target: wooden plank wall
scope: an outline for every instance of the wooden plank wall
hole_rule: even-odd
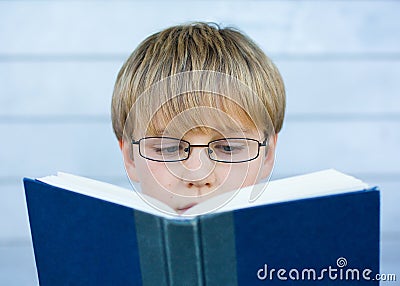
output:
[[[110,125],[110,100],[115,77],[124,60],[145,36],[168,26],[194,20],[210,21],[237,27],[254,39],[277,64],[285,80],[288,101],[286,122],[280,135],[274,179],[326,168],[335,168],[353,174],[382,189],[382,270],[393,271],[400,268],[400,213],[398,209],[400,192],[400,1],[261,1],[81,1],[0,1],[0,241],[0,285],[30,285],[35,274],[21,180],[23,176],[35,177],[47,175],[62,170],[127,186],[121,157]]]

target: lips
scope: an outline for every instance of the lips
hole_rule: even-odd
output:
[[[186,205],[183,207],[177,208],[177,212],[180,214],[185,212],[186,211],[197,204],[198,203],[193,203]]]

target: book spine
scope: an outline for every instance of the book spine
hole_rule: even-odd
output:
[[[135,211],[134,214],[135,220],[137,241],[138,243],[140,266],[143,286],[168,286],[169,284],[168,271],[164,243],[164,228],[162,218],[146,213],[139,211]]]
[[[168,272],[169,285],[177,286],[198,285],[205,285],[203,277],[203,266],[202,264],[200,231],[199,226],[198,219],[180,220],[172,220],[164,219],[164,227],[165,249]]]
[[[202,252],[204,276],[205,285],[228,285],[233,286],[238,285],[236,265],[237,258],[236,257],[235,230],[233,212],[226,212],[228,213],[214,214],[202,217],[200,221]]]

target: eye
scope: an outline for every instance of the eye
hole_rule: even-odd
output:
[[[171,146],[164,148],[163,152],[164,151],[170,153],[177,152],[180,148],[180,146]]]
[[[180,149],[180,145],[171,145],[173,146],[160,147],[154,147],[155,151],[155,152],[163,154],[169,154],[178,152],[181,148]]]
[[[234,150],[235,148],[233,146],[227,145],[221,145],[221,147],[220,147],[223,151],[230,152]]]
[[[236,153],[241,151],[245,149],[245,146],[241,143],[237,142],[233,142],[225,141],[224,142],[220,142],[213,147],[216,151],[226,153]]]

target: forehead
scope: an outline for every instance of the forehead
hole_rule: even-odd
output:
[[[254,129],[232,129],[234,128],[226,129],[223,128],[215,129],[207,127],[201,127],[203,128],[197,127],[199,128],[194,128],[185,132],[172,132],[168,130],[162,129],[158,130],[156,133],[148,134],[142,137],[154,136],[165,137],[172,137],[174,138],[190,140],[194,138],[202,140],[202,139],[211,140],[223,138],[256,138],[262,136]]]
[[[175,96],[161,103],[157,100],[149,100],[147,105],[142,104],[131,110],[127,124],[131,126],[125,129],[135,137],[156,136],[163,134],[167,136],[181,137],[185,134],[192,130],[197,130],[205,133],[216,132],[222,135],[236,133],[244,133],[244,131],[253,130],[260,134],[269,134],[268,129],[268,120],[265,120],[265,115],[259,111],[255,104],[246,103],[218,94],[198,91]]]
[[[228,75],[210,71],[193,71],[191,72],[179,73],[156,82],[134,100],[125,122],[124,135],[129,137],[133,134],[156,134],[160,128],[172,132],[184,133],[194,128],[209,128],[222,131],[231,129],[238,130],[245,128],[257,126],[257,129],[265,130],[272,126],[268,111],[258,95],[242,82]]]
[[[226,137],[230,134],[238,136],[257,130],[256,126],[249,116],[243,111],[238,109],[223,110],[212,107],[199,106],[185,110],[177,114],[165,116],[165,112],[161,110],[155,114],[155,115],[146,127],[142,129],[142,135],[149,136],[167,136],[182,137],[186,134],[199,133],[203,133],[209,135],[215,135],[217,134]]]

